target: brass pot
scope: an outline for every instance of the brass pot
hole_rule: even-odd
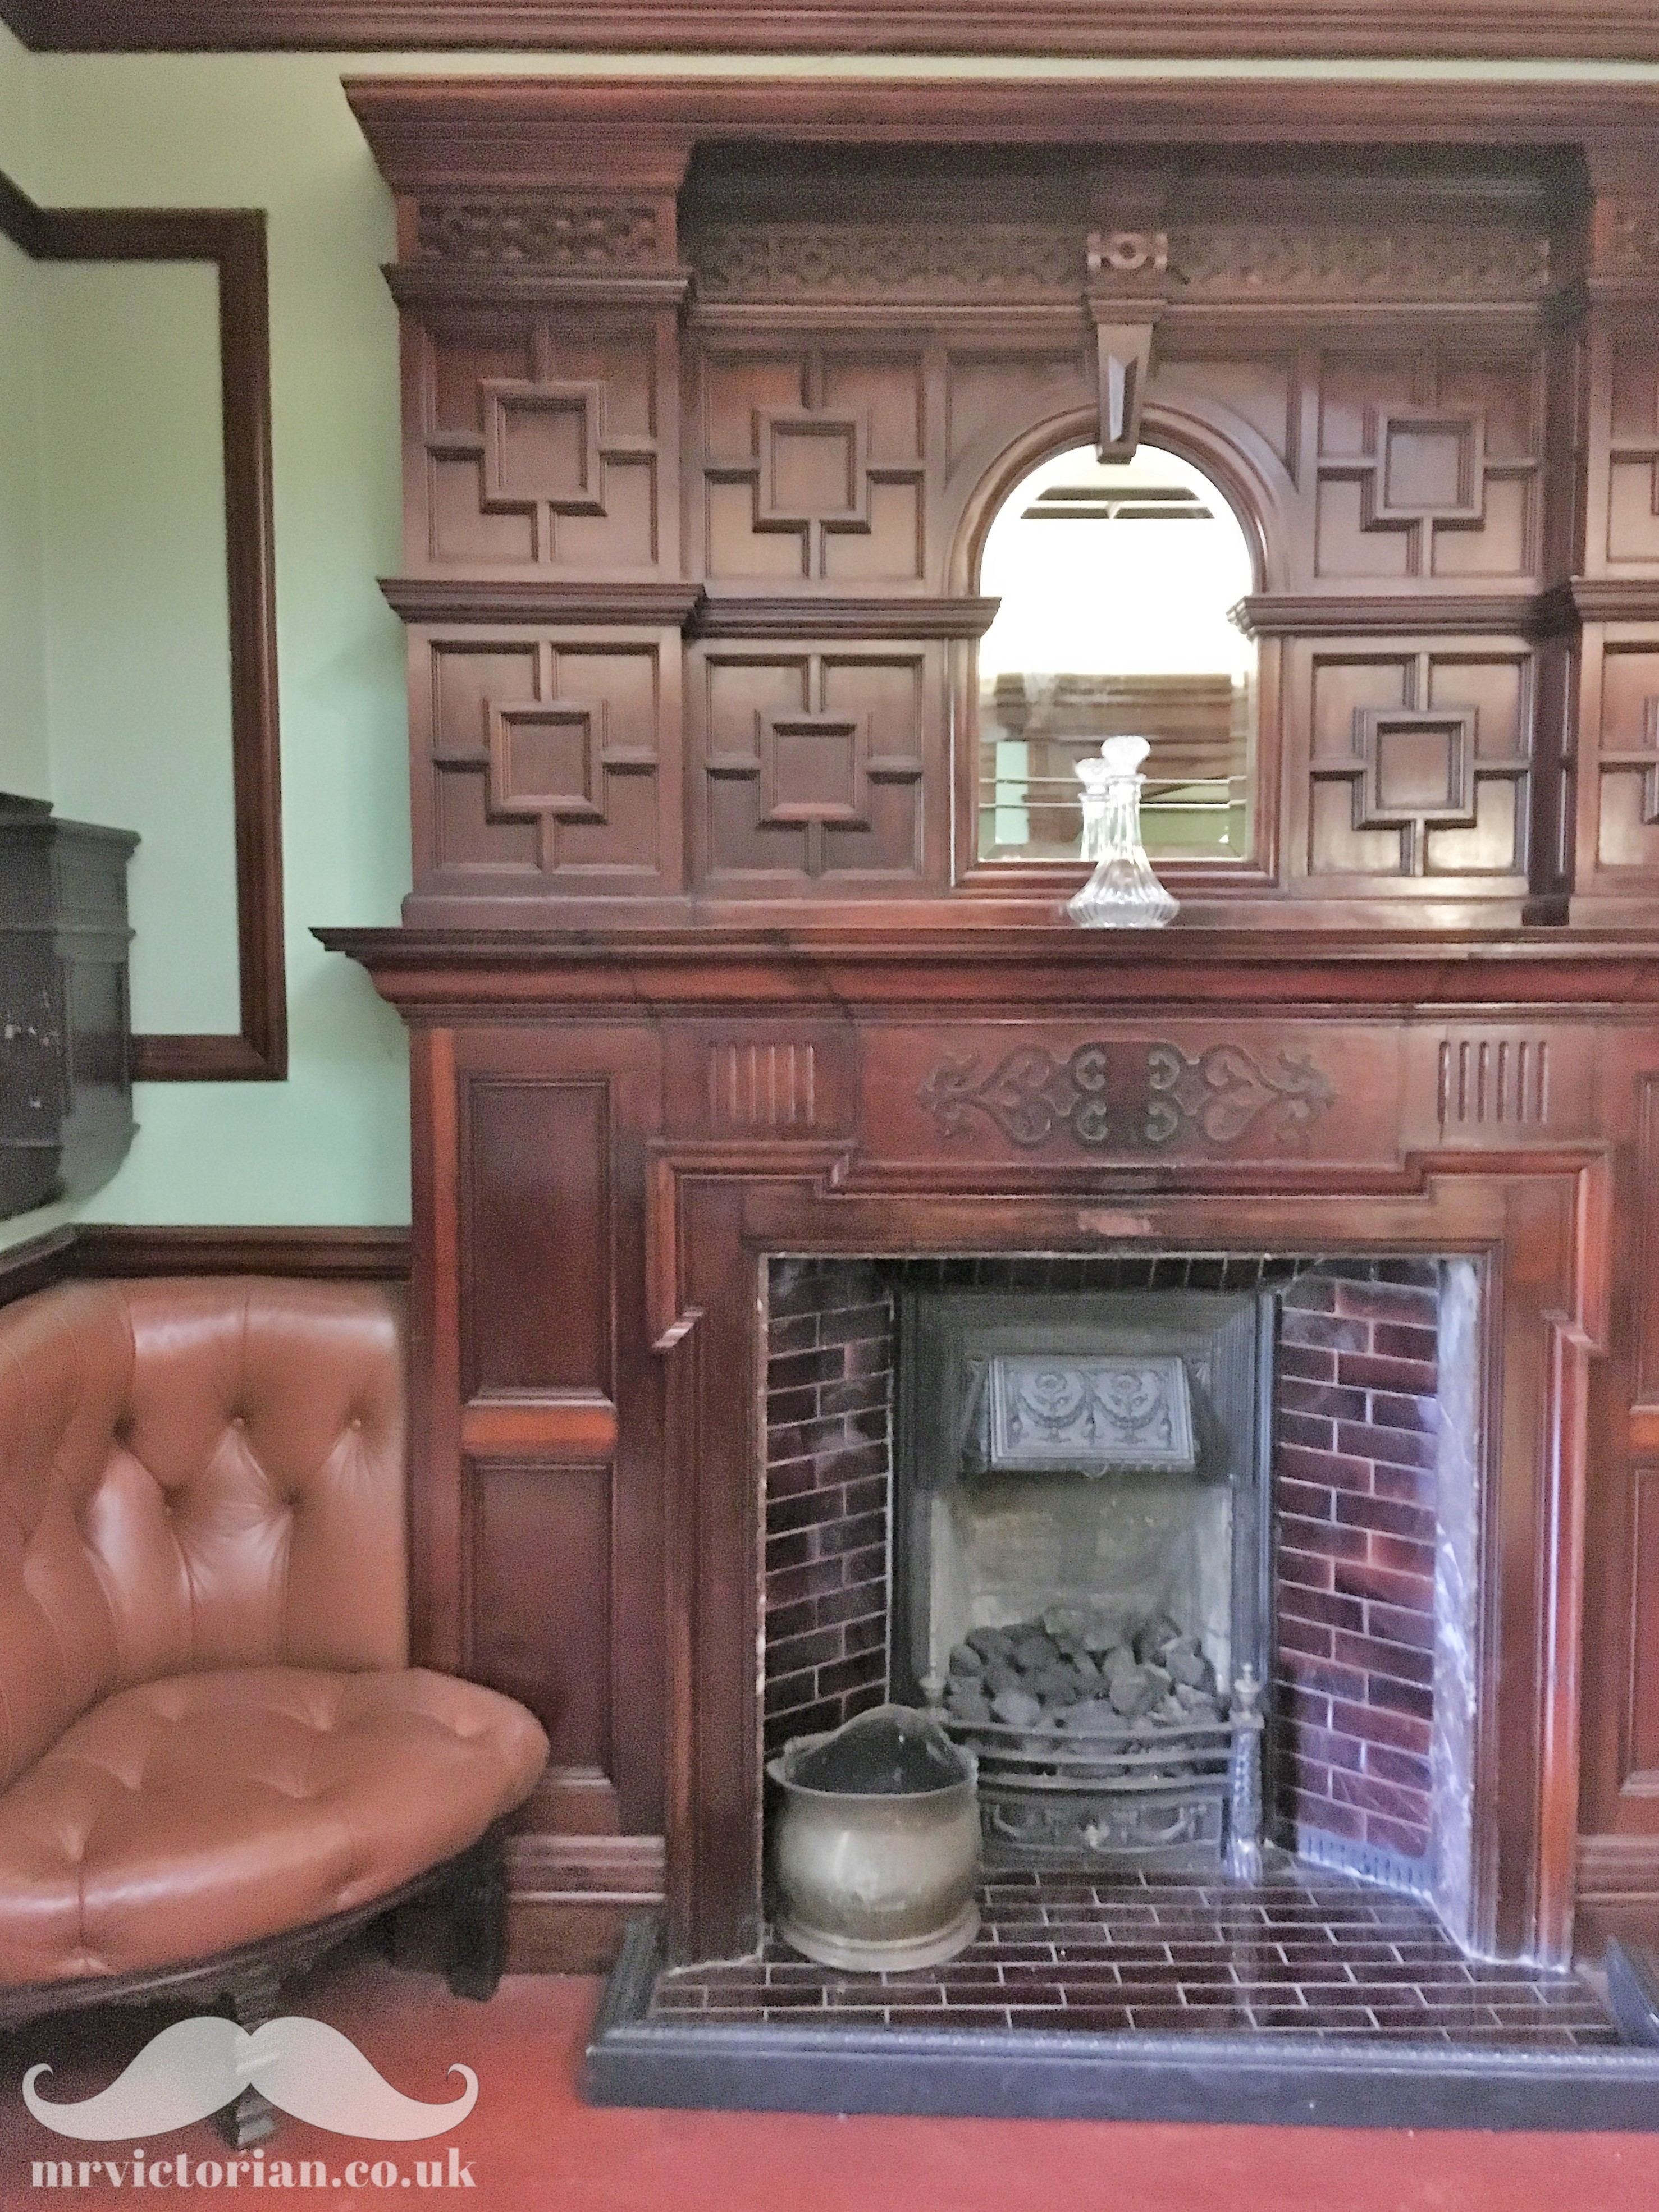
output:
[[[900,1706],[883,1706],[835,1731],[794,1739],[766,1768],[781,1795],[770,1837],[770,1868],[778,1904],[775,1925],[784,1941],[811,1960],[844,1970],[887,1972],[922,1967],[948,1960],[971,1942],[981,1923],[974,1892],[979,1870],[981,1832],[976,1801],[976,1763],[970,1753],[951,1743],[930,1717]],[[803,1760],[878,1720],[928,1733],[955,1765],[957,1778],[941,1786],[886,1790],[814,1788],[796,1778]]]

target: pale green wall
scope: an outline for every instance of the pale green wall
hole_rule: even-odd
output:
[[[34,342],[40,271],[21,251],[0,239],[0,789],[37,799],[51,797],[46,688],[40,404]]]
[[[1115,64],[1109,63],[563,56],[28,57],[0,29],[0,160],[46,204],[259,206],[269,210],[272,295],[275,489],[292,1059],[286,1085],[146,1086],[138,1097],[142,1129],[126,1168],[87,1210],[99,1218],[145,1221],[393,1221],[407,1218],[407,1111],[403,1031],[353,967],[324,955],[307,934],[313,922],[393,922],[409,874],[402,638],[374,582],[398,562],[397,320],[378,269],[393,252],[392,207],[339,90],[342,73],[443,73],[1085,76],[1168,75],[1655,80],[1659,70],[1634,65]],[[48,620],[53,669],[65,667],[93,591],[88,576],[55,574]],[[91,714],[64,770],[85,811],[117,812],[118,784],[101,782]],[[225,955],[190,930],[162,950],[177,969],[175,1005],[208,987],[203,963]],[[28,517],[27,454],[0,459],[0,551]],[[6,622],[27,641],[27,592],[13,615],[0,607],[0,706],[31,680],[27,651],[11,659]],[[0,431],[13,442],[5,325],[19,272],[0,262]]]
[[[354,966],[324,954],[309,933],[320,921],[395,921],[409,867],[401,630],[374,583],[398,563],[399,488],[395,315],[378,268],[392,251],[392,209],[339,93],[337,65],[35,60],[38,126],[51,156],[36,171],[36,195],[46,204],[263,206],[269,213],[272,301],[273,428],[291,1074],[286,1085],[142,1085],[138,1135],[125,1168],[86,1210],[95,1218],[147,1221],[397,1221],[407,1218],[407,1092],[403,1030]],[[222,672],[201,650],[204,601],[222,629],[222,583],[198,549],[187,580],[179,557],[192,520],[216,536],[217,398],[198,426],[193,483],[168,489],[157,435],[178,454],[185,415],[167,379],[213,375],[212,347],[168,365],[167,325],[181,270],[100,270],[46,322],[65,368],[53,428],[65,437],[78,404],[128,437],[116,484],[100,486],[94,456],[64,460],[58,489],[70,539],[51,567],[49,659],[53,671],[54,795],[64,811],[99,814],[147,830],[134,878],[136,995],[160,1026],[206,1025],[210,997],[223,1013],[234,957],[224,876],[229,865],[227,714]],[[161,496],[151,576],[163,610],[143,645],[144,611],[112,558],[106,525],[154,493]],[[121,633],[143,645],[140,721],[118,720],[118,656],[87,650],[113,583]],[[183,739],[146,791],[138,754],[166,736],[166,635],[172,627],[181,689],[176,713]],[[121,331],[94,313],[93,293],[120,279],[120,323],[137,346],[131,380],[120,379]],[[167,878],[166,902],[147,901],[143,871],[151,862]],[[192,601],[183,653],[166,605]],[[199,340],[210,327],[198,299],[186,319]]]
[[[239,1025],[230,695],[216,273],[211,264],[46,265],[37,270],[43,464],[47,689],[52,799],[64,816],[112,821],[140,835],[129,873],[133,1025],[140,1031],[234,1032]]]

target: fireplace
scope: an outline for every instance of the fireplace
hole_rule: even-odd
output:
[[[1267,1840],[1295,1856],[1431,1900],[1454,1937],[1468,1942],[1480,1447],[1479,1274],[1462,1259],[1170,1253],[1085,1260],[988,1255],[946,1261],[777,1257],[769,1263],[763,1590],[765,1750],[890,1698],[933,1708],[979,1757],[987,1864],[995,1867],[1213,1866],[1249,1840],[1260,1751]]]
[[[1238,1822],[1227,1837],[1242,1864],[1257,1843],[1259,1692],[1266,1676],[1267,1556],[1263,1538],[1262,1364],[1272,1350],[1268,1299],[1149,1289],[1077,1294],[995,1289],[989,1282],[970,1290],[899,1291],[891,1687],[906,1700],[939,1706],[952,1733],[976,1754],[988,1864],[1179,1863],[1223,1847],[1235,1734],[1242,1732]]]
[[[515,1963],[603,1968],[633,1914],[659,1906],[670,1962],[763,1961],[762,1747],[939,1674],[975,1626],[945,1620],[953,1559],[905,1543],[919,1499],[1047,1479],[963,1465],[927,1494],[894,1456],[908,1292],[1189,1293],[1274,1303],[1265,1819],[1301,1884],[1284,1925],[1364,1887],[1372,1928],[1449,1927],[1495,1989],[1659,1923],[1659,860],[1650,705],[1659,689],[1659,529],[1648,494],[1658,367],[1643,126],[1563,95],[1541,155],[1538,115],[1357,89],[1064,85],[866,88],[393,81],[350,89],[398,205],[407,571],[386,587],[409,628],[413,888],[398,930],[329,932],[411,1028],[416,1361],[410,1532],[415,1653],[519,1693],[548,1724],[553,1763],[510,1848]],[[1050,758],[981,678],[1172,675],[1005,636],[984,559],[1005,509],[1054,548],[1122,535],[1127,467],[1184,545],[1236,518],[1252,585],[1186,676],[1240,675],[1226,759],[1168,761],[1160,859],[1182,909],[1171,929],[1097,936],[1058,923],[1084,872],[1042,805]],[[1002,1924],[1036,1914],[1083,1878],[1052,1866],[1006,1869]],[[1183,1629],[1220,1682],[1220,1605]],[[1070,1474],[1080,1498],[1140,1475]]]

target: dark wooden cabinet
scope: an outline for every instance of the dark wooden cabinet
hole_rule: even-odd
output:
[[[110,1178],[127,1151],[132,1134],[126,868],[137,839],[132,833],[57,819],[46,803],[0,795],[0,1217],[18,1214],[63,1197],[82,1198]]]

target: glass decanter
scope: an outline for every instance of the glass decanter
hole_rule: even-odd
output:
[[[1098,758],[1085,758],[1074,769],[1084,787],[1081,857],[1096,864],[1091,879],[1068,903],[1066,911],[1073,921],[1084,927],[1153,927],[1166,925],[1178,912],[1178,903],[1156,878],[1141,842],[1140,793],[1145,779],[1139,769],[1151,748],[1144,737],[1122,735],[1103,740]]]

